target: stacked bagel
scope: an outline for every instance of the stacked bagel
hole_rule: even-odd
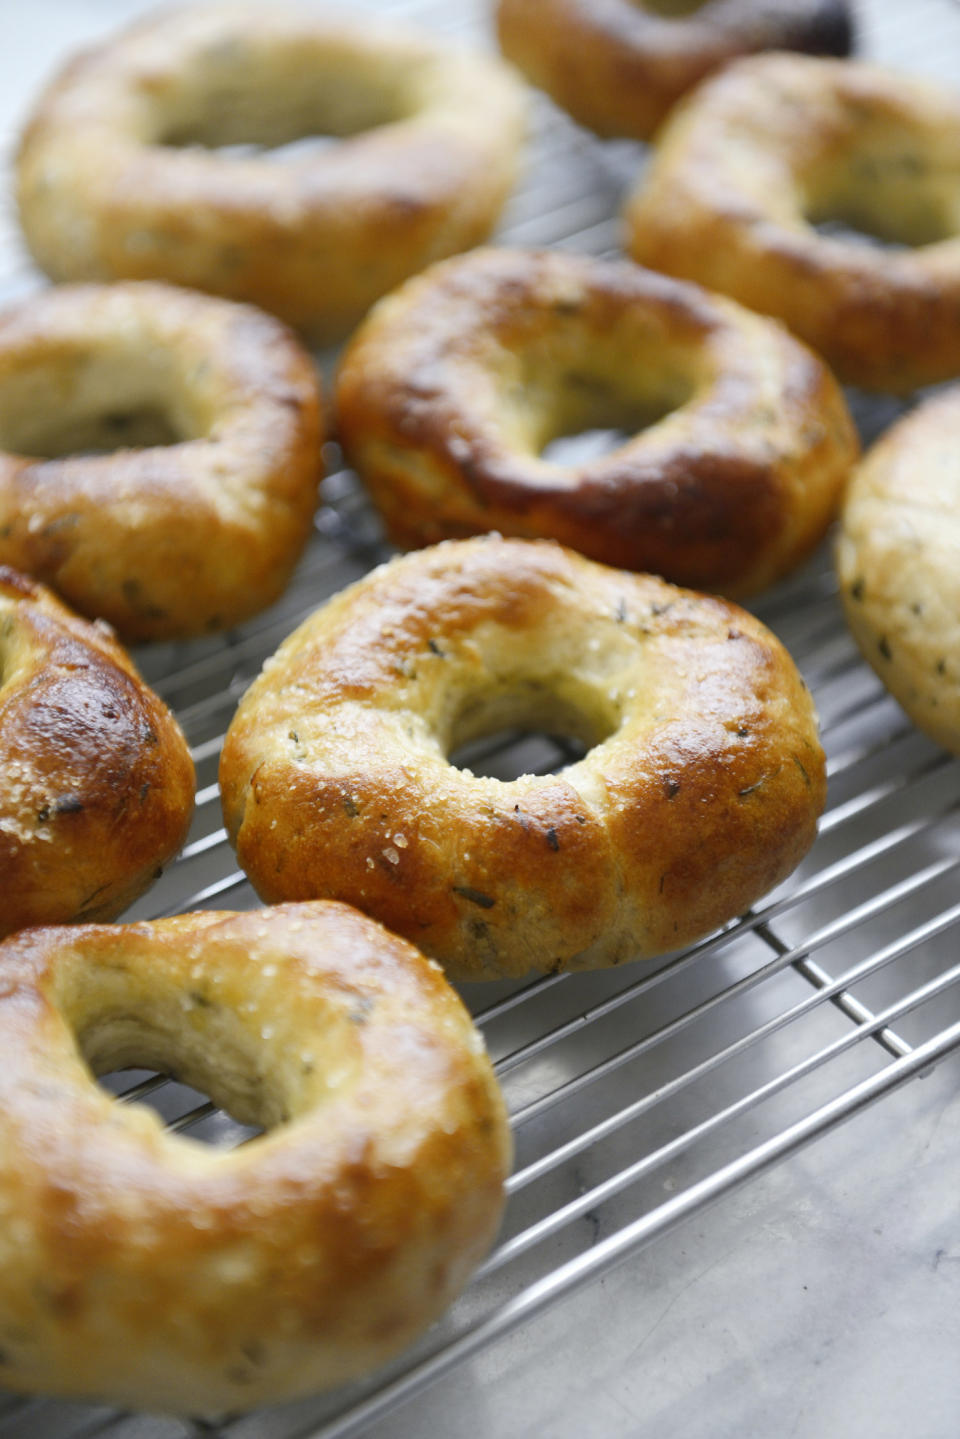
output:
[[[24,1222],[0,1269],[0,1384],[196,1414],[230,1411],[343,1383],[405,1347],[458,1293],[497,1232],[511,1154],[507,1116],[483,1043],[449,982],[594,969],[666,953],[726,924],[792,873],[814,840],[827,785],[813,702],[787,650],[741,604],[810,558],[844,507],[839,576],[854,635],[902,703],[941,742],[960,750],[956,716],[940,694],[960,673],[942,618],[948,586],[924,577],[932,501],[915,496],[918,451],[943,509],[953,510],[956,397],[924,409],[857,466],[860,447],[840,383],[904,392],[960,373],[960,98],[847,59],[852,26],[840,0],[783,9],[740,0],[638,6],[627,0],[501,0],[496,20],[504,55],[600,135],[657,136],[652,166],[625,206],[626,260],[486,246],[514,184],[527,106],[519,78],[497,60],[452,51],[407,30],[275,7],[223,4],[161,13],[78,57],[50,83],[23,133],[16,174],[21,223],[35,260],[58,283],[0,318],[0,927],[0,1032],[5,1032],[0,1187]],[[327,438],[343,447],[401,554],[332,599],[290,634],[243,698],[224,740],[219,773],[226,832],[265,908],[115,923],[185,843],[193,801],[193,762],[176,720],[140,677],[120,642],[208,642],[269,607],[284,591],[311,536]],[[202,1155],[134,1104],[122,1116],[91,1076],[135,1064],[178,1075],[266,1134],[231,1155]],[[507,727],[572,735],[584,754],[555,774],[492,780],[452,762],[463,743]],[[328,418],[307,344],[344,339]],[[604,430],[605,452],[570,464],[550,450],[563,436]],[[821,232],[836,219],[882,231],[895,251]],[[319,131],[336,139],[268,160],[250,147],[291,145]],[[59,1302],[42,1302],[37,1274],[48,1274]]]

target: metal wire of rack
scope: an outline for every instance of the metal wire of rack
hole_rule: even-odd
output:
[[[818,843],[792,878],[723,931],[657,963],[586,975],[463,989],[498,1068],[511,1113],[517,1149],[503,1234],[464,1296],[412,1352],[363,1383],[307,1403],[203,1425],[33,1399],[0,1399],[0,1439],[173,1439],[187,1431],[240,1439],[338,1439],[368,1433],[439,1382],[462,1376],[468,1361],[738,1189],[960,1049],[960,964],[955,962],[960,911],[960,765],[917,734],[859,657],[842,623],[827,553],[754,607],[788,645],[818,701],[831,791]],[[250,908],[257,900],[232,859],[220,818],[215,770],[222,738],[238,698],[263,661],[303,616],[388,553],[361,489],[333,446],[314,540],[287,595],[267,614],[221,640],[147,648],[136,656],[146,676],[176,711],[191,744],[198,771],[197,812],[183,854],[130,917],[146,917],[198,908]],[[640,161],[639,146],[595,142],[543,102],[537,108],[528,174],[502,229],[505,243],[567,246],[599,255],[617,250],[619,195]],[[924,0],[905,12],[872,0],[861,15],[867,51],[935,70],[945,48],[960,54],[960,22],[950,0]],[[240,1128],[196,1094],[160,1077],[139,1074],[117,1086],[125,1101],[150,1099],[176,1130],[213,1142],[236,1142]],[[497,775],[556,769],[572,757],[561,737],[500,734],[473,747],[470,767]],[[481,7],[416,0],[371,0],[366,8],[411,16],[437,29],[474,38],[484,29]],[[1,235],[9,298],[38,280],[17,259],[14,231]],[[853,397],[866,438],[883,428],[898,407]]]

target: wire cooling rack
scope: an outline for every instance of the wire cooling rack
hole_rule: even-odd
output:
[[[517,1153],[503,1233],[461,1301],[410,1353],[367,1381],[314,1401],[205,1425],[35,1399],[0,1398],[0,1439],[174,1439],[187,1433],[216,1433],[227,1439],[322,1439],[394,1431],[413,1400],[444,1379],[455,1398],[472,1359],[688,1221],[960,1048],[960,889],[960,766],[917,733],[860,659],[842,621],[827,553],[754,607],[787,644],[816,696],[829,766],[830,794],[817,845],[794,877],[724,931],[662,961],[584,976],[542,978],[518,985],[467,986],[463,992],[485,1034],[511,1110]],[[235,866],[221,823],[216,776],[221,741],[237,701],[265,658],[306,613],[388,554],[363,493],[331,443],[322,505],[311,546],[287,595],[266,615],[221,639],[141,650],[137,662],[182,721],[198,770],[197,815],[184,853],[129,917],[150,917],[198,908],[250,908],[257,900]],[[508,212],[502,240],[605,254],[618,250],[620,196],[643,159],[639,145],[597,142],[539,100],[526,178]],[[960,74],[960,10],[948,0],[920,0],[909,8],[874,0],[860,7],[863,50],[932,73]],[[159,1077],[135,1074],[118,1085],[129,1099],[149,1099],[177,1129],[214,1143],[235,1140],[238,1128],[199,1095]],[[571,758],[561,738],[497,735],[472,747],[471,769],[501,776],[558,768]],[[481,5],[371,0],[364,8],[417,19],[436,30],[489,43]],[[8,299],[41,282],[24,262],[11,218],[0,240]],[[855,412],[868,441],[897,414],[897,404],[853,396]],[[99,31],[141,6],[91,5]],[[450,1420],[430,1433],[485,1432]]]

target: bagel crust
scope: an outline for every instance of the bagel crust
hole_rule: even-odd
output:
[[[201,913],[137,925],[34,929],[0,945],[0,1190],[5,1210],[0,1242],[0,1378],[5,1388],[101,1399],[134,1407],[194,1414],[220,1414],[333,1386],[381,1362],[412,1340],[456,1295],[493,1238],[500,1216],[511,1147],[503,1103],[479,1034],[440,972],[409,945],[345,906],[316,903],[247,914]],[[241,1121],[268,1131],[237,1149],[214,1148],[169,1131],[145,1105],[117,1103],[91,1076],[130,1066],[156,1068],[202,1090]]]
[[[861,63],[772,54],[739,61],[698,89],[675,113],[659,136],[654,162],[627,204],[628,250],[640,263],[705,284],[783,322],[825,358],[842,380],[868,388],[904,392],[960,374],[960,94],[928,80]],[[854,226],[891,243],[885,246],[816,230],[821,221]]]
[[[163,10],[75,59],[50,83],[22,137],[17,170],[20,219],[34,259],[58,280],[162,279],[258,304],[324,342],[342,337],[376,298],[435,259],[479,243],[491,233],[515,177],[525,109],[522,88],[501,62],[460,52],[411,30],[364,18],[270,5],[201,5]],[[217,152],[219,146],[279,146],[320,133],[340,140],[281,157]]]
[[[823,760],[810,696],[785,650],[759,622],[729,602],[681,591],[657,579],[603,568],[553,544],[489,538],[445,544],[398,558],[335,597],[287,639],[245,696],[224,741],[220,777],[227,828],[241,864],[265,900],[336,896],[365,910],[442,962],[453,977],[476,979],[611,965],[677,948],[731,919],[790,872],[812,842],[825,791]],[[454,767],[446,757],[470,739],[511,727],[563,732],[591,746],[583,759],[554,774],[501,781]]]
[[[113,918],[145,891],[184,842],[193,808],[194,770],[185,739],[171,713],[139,677],[131,661],[104,626],[91,625],[73,615],[45,588],[0,566],[0,936],[30,925]]]
[[[82,614],[105,618],[127,642],[176,638],[228,628],[271,604],[285,588],[310,533],[320,475],[321,428],[319,391],[313,361],[281,322],[252,308],[159,284],[131,282],[112,286],[68,286],[35,295],[0,317],[0,560],[48,583]]]
[[[819,360],[775,325],[723,299],[624,262],[608,262],[563,253],[491,249],[444,262],[381,302],[348,346],[337,380],[337,429],[346,453],[365,481],[395,544],[406,548],[492,530],[525,538],[552,537],[605,564],[660,574],[674,582],[740,597],[769,585],[809,556],[832,520],[859,444],[840,389]],[[604,456],[571,465],[545,458],[540,451],[558,435],[608,426],[633,436]]]
[[[844,508],[837,549],[837,568],[847,621],[865,657],[913,721],[935,741],[955,753],[960,753],[960,582],[956,561],[960,510],[960,388],[954,388],[926,402],[887,431],[867,455],[855,475]]]
[[[648,139],[678,99],[711,72],[739,56],[771,48],[846,56],[852,45],[852,25],[848,5],[841,0],[790,0],[789,4],[771,4],[769,0],[706,0],[698,5],[686,0],[574,0],[500,0],[497,13],[498,36],[504,54],[580,123],[602,135]]]

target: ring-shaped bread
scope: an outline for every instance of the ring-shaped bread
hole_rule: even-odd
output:
[[[51,584],[77,611],[105,619],[129,642],[199,635],[233,625],[270,604],[283,591],[310,533],[320,475],[321,420],[317,379],[312,359],[281,322],[255,309],[161,284],[130,282],[113,285],[66,286],[41,292],[0,316],[0,560]]]
[[[642,264],[702,283],[782,321],[823,356],[842,380],[874,389],[904,392],[960,374],[960,93],[933,81],[858,62],[772,54],[738,61],[686,99],[659,135],[653,162],[627,203],[628,250]],[[878,237],[885,245],[849,233],[848,226]]]
[[[0,565],[0,936],[29,925],[115,917],[147,888],[184,841],[194,806],[194,766],[182,732],[166,706],[144,683],[107,627],[78,619],[41,585]]]
[[[789,4],[771,4],[769,0],[612,0],[499,0],[497,23],[500,46],[505,55],[576,120],[603,135],[648,139],[678,99],[707,75],[736,57],[762,50],[793,50],[842,56],[850,51],[853,38],[850,12],[845,0],[790,0]]]
[[[243,3],[168,7],[76,58],[47,87],[22,138],[16,172],[21,223],[34,258],[49,275],[59,280],[162,279],[258,304],[323,341],[342,337],[376,298],[433,260],[478,243],[490,234],[514,180],[526,109],[522,88],[500,60],[467,54],[413,30],[343,13]],[[250,146],[280,146],[318,134],[339,137],[337,144],[304,146],[275,158],[250,152]]]
[[[835,513],[859,444],[841,391],[822,363],[778,326],[721,298],[632,265],[567,254],[489,249],[441,263],[380,303],[347,348],[337,380],[337,426],[346,454],[363,477],[396,545],[410,547],[491,530],[527,538],[552,537],[601,562],[662,575],[673,582],[738,596],[759,590],[802,562],[821,539]],[[554,437],[608,426],[623,433],[623,443],[597,458],[570,465],[542,455]]]
[[[503,1103],[479,1035],[442,973],[409,945],[345,906],[317,904],[238,915],[206,912],[151,923],[30,930],[0,946],[0,1187],[5,1205],[0,1247],[0,1380],[5,1388],[76,1396],[177,1413],[220,1414],[332,1386],[382,1362],[415,1337],[455,1296],[494,1237],[511,1150]],[[156,1113],[141,1104],[119,1104],[92,1077],[129,1066],[161,1070],[207,1093],[238,1120],[267,1131],[238,1148],[212,1147],[164,1129]]]
[[[846,617],[862,653],[913,721],[939,744],[960,754],[960,575],[956,559],[960,542],[960,389],[952,388],[921,405],[888,430],[871,449],[854,475],[844,506],[837,548],[837,566]]]
[[[286,640],[243,699],[225,738],[219,774],[227,829],[242,866],[264,899],[343,898],[414,941],[458,978],[480,979],[610,965],[679,947],[737,915],[793,869],[813,839],[825,791],[823,758],[810,696],[786,651],[762,625],[730,602],[677,589],[655,578],[607,569],[553,544],[491,537],[450,542],[393,560],[333,599]],[[558,773],[503,781],[457,768],[447,757],[472,738],[515,727],[574,736],[590,749]]]

